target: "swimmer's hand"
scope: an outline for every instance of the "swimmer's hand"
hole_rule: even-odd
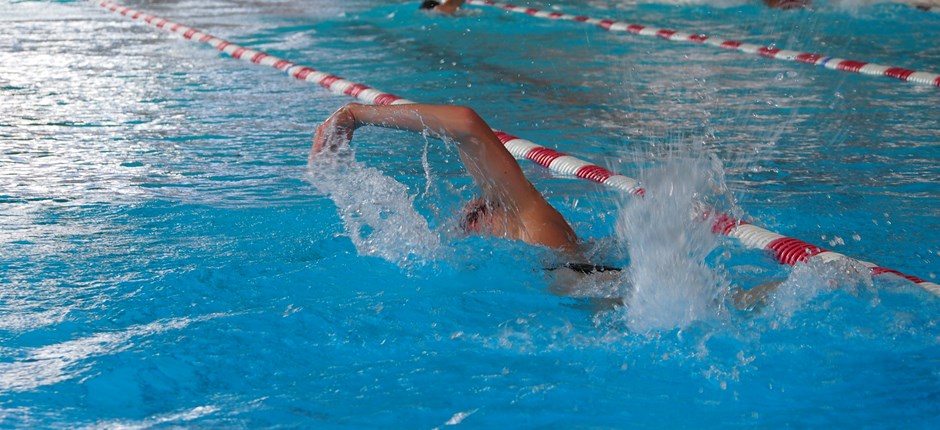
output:
[[[353,111],[356,104],[351,103],[342,107],[336,111],[317,128],[313,138],[313,143],[309,157],[312,161],[318,154],[324,150],[328,150],[334,152],[343,147],[349,145],[352,139],[354,132],[359,125]]]

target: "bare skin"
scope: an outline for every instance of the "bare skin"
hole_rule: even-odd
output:
[[[811,0],[764,0],[764,2],[768,7],[772,8],[788,10],[805,8],[811,6]]]
[[[310,156],[312,162],[325,151],[333,151],[350,144],[356,130],[363,126],[375,126],[409,131],[455,142],[465,167],[481,190],[482,197],[467,206],[487,206],[470,230],[551,248],[562,251],[569,261],[583,261],[577,236],[563,216],[545,199],[526,178],[517,162],[482,118],[470,108],[451,105],[408,104],[389,106],[366,105],[350,103],[337,110],[318,127],[314,135]],[[769,282],[749,290],[737,290],[734,295],[734,306],[742,310],[752,310],[765,304],[781,282]],[[555,293],[565,295],[578,295],[574,289],[586,274],[566,267],[551,270],[556,278],[552,288]],[[617,269],[597,272],[592,275],[615,283],[620,273]],[[619,298],[609,299],[609,304],[620,304]]]
[[[482,118],[473,110],[463,106],[414,104],[379,106],[350,103],[335,112],[316,129],[310,156],[313,161],[322,151],[334,149],[349,144],[356,129],[368,125],[409,131],[455,142],[465,167],[481,191],[483,203],[489,210],[480,214],[480,219],[474,223],[474,229],[499,237],[524,241],[529,244],[545,246],[569,253],[576,253],[579,248],[578,238],[566,220],[535,188],[526,178],[517,162]]]
[[[434,11],[445,14],[452,14],[462,6],[465,0],[450,0],[445,2],[444,2],[433,9]]]

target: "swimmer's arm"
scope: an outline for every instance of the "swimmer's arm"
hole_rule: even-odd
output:
[[[514,204],[521,209],[545,200],[527,180],[513,157],[482,118],[471,109],[466,107],[450,105],[411,104],[384,106],[350,103],[338,110],[317,128],[311,152],[311,158],[325,148],[349,143],[355,130],[363,126],[376,126],[427,134],[434,138],[451,140],[457,143],[461,156],[468,171],[475,180],[487,198]]]
[[[366,105],[350,103],[337,111],[317,129],[311,154],[311,159],[325,147],[348,144],[357,128],[367,125],[406,130],[456,142],[464,165],[479,187],[487,200],[497,202],[517,214],[525,229],[522,239],[528,242],[568,251],[576,251],[576,234],[557,210],[549,204],[524,175],[519,165],[485,121],[472,109],[462,106],[413,104],[385,106]]]
[[[738,288],[733,291],[733,303],[736,308],[743,311],[749,311],[754,310],[768,304],[776,292],[784,281],[782,280],[775,280],[762,283],[748,290]]]

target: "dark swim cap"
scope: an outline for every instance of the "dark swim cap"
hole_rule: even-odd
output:
[[[469,201],[465,208],[465,213],[460,222],[461,229],[466,232],[477,231],[481,231],[482,227],[480,224],[486,216],[488,212],[488,203],[481,199]]]
[[[438,1],[432,0],[425,0],[419,7],[419,9],[426,9],[428,10],[433,9],[442,4]]]

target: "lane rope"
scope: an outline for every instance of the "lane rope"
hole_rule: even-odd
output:
[[[194,28],[179,24],[158,16],[135,10],[108,0],[103,0],[98,5],[110,11],[147,24],[156,28],[180,35],[186,39],[201,42],[209,45],[233,58],[252,63],[272,67],[296,79],[317,84],[336,94],[347,95],[370,104],[387,105],[410,104],[415,102],[305,66],[258,51],[244,47]],[[533,161],[559,174],[570,175],[608,186],[635,195],[643,195],[644,191],[636,179],[614,173],[605,168],[498,130],[493,131],[514,157]]]
[[[713,46],[729,50],[735,50],[768,58],[812,64],[834,70],[895,78],[899,80],[940,87],[940,74],[929,72],[916,71],[904,68],[844,59],[830,56],[806,52],[801,52],[713,37],[698,33],[691,33],[636,24],[549,11],[486,0],[467,0],[465,4],[498,8],[511,12],[520,13],[544,19],[559,20],[567,20],[589,24],[614,32],[626,32],[643,36],[656,37],[672,41],[694,43]]]
[[[737,220],[725,214],[716,214],[712,226],[713,232],[737,239],[747,248],[762,249],[770,252],[775,259],[780,263],[792,266],[799,262],[806,262],[811,258],[819,258],[826,262],[838,260],[844,260],[863,265],[869,269],[872,277],[884,274],[892,274],[906,279],[940,297],[940,285],[920,278],[902,273],[896,270],[881,267],[873,263],[857,259],[819,247],[798,239],[787,237],[754,225],[742,220]]]
[[[347,95],[372,104],[389,105],[415,103],[409,100],[305,66],[258,51],[243,47],[200,30],[173,22],[155,15],[145,13],[105,0],[98,3],[102,8],[165,31],[177,34],[188,40],[205,43],[233,58],[256,64],[270,66],[296,79],[315,83],[337,94]],[[812,257],[818,257],[828,261],[843,259],[860,263],[870,268],[872,276],[889,273],[905,278],[935,294],[940,296],[940,285],[827,250],[796,239],[786,237],[722,213],[714,215],[712,228],[715,233],[738,239],[745,247],[769,251],[778,262],[789,265],[807,261]],[[646,193],[633,178],[613,173],[607,169],[577,158],[494,129],[497,136],[515,157],[528,159],[557,173],[574,176],[612,187],[633,195],[642,196]]]

